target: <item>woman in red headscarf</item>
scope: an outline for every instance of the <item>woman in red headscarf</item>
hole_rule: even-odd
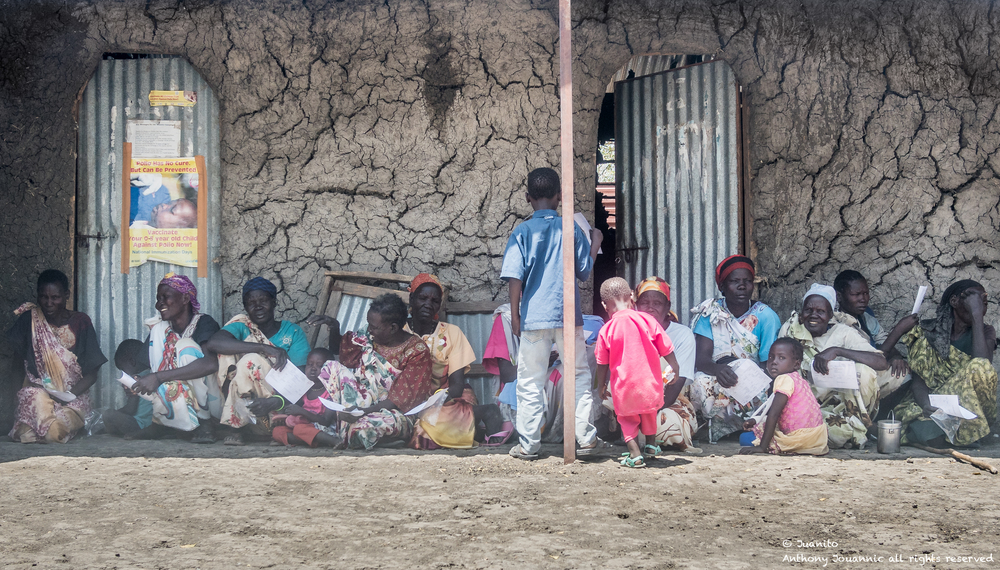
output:
[[[507,441],[513,431],[513,423],[503,421],[499,408],[496,404],[479,405],[472,389],[466,382],[465,375],[477,357],[460,327],[440,321],[438,313],[443,302],[444,287],[434,275],[422,273],[413,279],[409,287],[410,315],[405,330],[421,337],[430,350],[433,363],[432,380],[436,390],[447,390],[448,398],[444,405],[417,419],[409,445],[416,449],[434,449],[440,447],[456,449],[466,449],[477,445],[474,438],[477,424],[482,420],[486,427],[485,445],[499,445]]]
[[[748,359],[758,362],[765,362],[781,324],[778,315],[764,303],[753,301],[755,269],[752,259],[741,255],[733,255],[722,261],[716,268],[715,279],[723,297],[706,300],[692,309],[692,326],[696,341],[696,375],[690,391],[696,409],[710,424],[710,441],[714,442],[724,436],[742,429],[743,423],[766,398],[766,391],[743,406],[726,394],[723,388],[735,386],[738,381],[736,374],[727,364],[736,359]]]

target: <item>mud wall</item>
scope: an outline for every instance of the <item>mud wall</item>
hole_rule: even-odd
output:
[[[525,173],[536,166],[559,164],[556,3],[515,0],[400,2],[169,1],[39,2],[0,3],[0,116],[5,127],[0,148],[0,216],[8,246],[0,255],[0,327],[12,322],[8,309],[31,297],[36,272],[49,265],[71,271],[75,158],[74,102],[104,52],[176,53],[189,59],[213,86],[222,104],[223,262],[228,315],[238,310],[238,289],[246,278],[260,274],[280,282],[283,317],[302,321],[313,308],[323,269],[435,272],[452,283],[460,300],[503,298],[506,294],[497,276],[506,236],[531,211],[523,198]],[[856,267],[870,276],[882,319],[890,321],[908,305],[918,282],[930,282],[936,294],[957,277],[975,277],[997,291],[997,230],[1000,223],[997,150],[1000,132],[996,114],[1000,70],[992,57],[1000,14],[989,3],[930,0],[897,2],[737,1],[714,6],[694,1],[576,1],[574,16],[577,207],[591,212],[596,126],[605,84],[630,55],[646,53],[715,53],[730,63],[744,88],[749,114],[752,250],[759,263],[763,297],[785,316],[812,280],[830,281],[841,268]]]

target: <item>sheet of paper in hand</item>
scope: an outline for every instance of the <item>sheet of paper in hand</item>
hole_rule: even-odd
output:
[[[763,422],[766,417],[769,410],[773,403],[774,399],[774,394],[772,393],[762,405],[758,407],[748,420],[751,419],[755,420],[759,424],[763,423]]]
[[[417,414],[434,406],[441,405],[447,400],[448,394],[447,390],[442,389],[436,392],[425,401],[404,414],[408,416]]]
[[[739,359],[728,364],[738,376],[737,384],[728,388],[722,387],[723,391],[738,402],[741,406],[747,404],[770,386],[772,380],[760,367],[756,362],[748,359]]]
[[[320,398],[321,403],[327,408],[334,411],[347,413],[354,416],[359,417],[365,414],[363,411],[358,409],[352,410],[348,412],[346,407],[338,403],[322,398]]]
[[[46,389],[47,392],[62,402],[67,403],[76,400],[76,395],[70,392],[65,392],[47,388]]]
[[[921,306],[926,294],[928,287],[926,286],[919,286],[918,291],[913,307],[911,314],[918,314],[920,310]]]
[[[286,362],[284,368],[280,371],[273,367],[265,377],[265,381],[278,393],[282,396],[290,403],[297,403],[307,391],[313,387],[313,383],[294,365],[290,362]]]
[[[574,220],[581,228],[587,236],[588,244],[589,244],[591,240],[590,235],[592,228],[582,213],[578,212],[574,214]],[[600,247],[598,253],[603,255],[603,247]]]
[[[812,365],[810,370],[812,382],[816,387],[831,389],[851,389],[855,390],[859,389],[856,366],[854,362],[850,361],[841,361],[833,360],[828,363],[828,374],[819,374]]]
[[[136,382],[136,380],[128,374],[122,371],[122,377],[117,380],[126,388],[131,389]]]
[[[974,419],[978,417],[975,413],[961,406],[957,395],[940,395],[930,394],[929,398],[931,406],[939,409],[949,415],[968,420]]]

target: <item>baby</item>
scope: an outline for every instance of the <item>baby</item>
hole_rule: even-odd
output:
[[[332,353],[326,348],[314,348],[308,355],[304,373],[314,385],[302,398],[301,404],[290,404],[281,409],[286,424],[273,427],[272,436],[275,441],[285,445],[306,445],[312,447],[336,447],[341,441],[335,429],[328,427],[336,421],[336,412],[325,407],[320,399],[331,399],[318,375],[326,362],[333,359]],[[274,419],[278,420],[283,416],[277,415]]]

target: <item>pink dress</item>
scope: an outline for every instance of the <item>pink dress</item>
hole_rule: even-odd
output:
[[[596,363],[609,366],[609,385],[616,414],[620,417],[657,412],[663,405],[663,384],[660,357],[674,352],[671,341],[657,321],[649,315],[628,309],[615,312],[601,330],[597,342],[595,351]]]
[[[785,394],[788,399],[779,419],[769,449],[771,453],[792,453],[822,455],[828,452],[828,430],[818,403],[808,383],[798,371],[780,375],[774,380],[773,392]],[[756,438],[754,444],[759,446],[764,427],[763,421],[752,427]]]

